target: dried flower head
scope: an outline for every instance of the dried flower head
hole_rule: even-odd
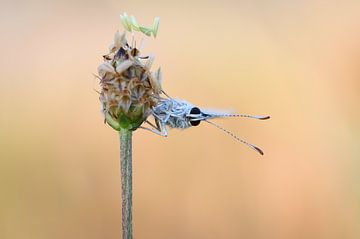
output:
[[[100,94],[100,99],[105,120],[110,126],[116,130],[125,129],[134,130],[140,126],[151,113],[151,109],[157,104],[161,91],[161,73],[160,68],[154,72],[149,71],[154,60],[154,57],[141,57],[138,49],[134,46],[130,46],[127,41],[126,32],[122,34],[115,32],[114,41],[109,48],[109,54],[103,56],[104,62],[98,67],[98,71],[101,89]],[[131,24],[129,21],[129,26],[136,25],[135,18]]]

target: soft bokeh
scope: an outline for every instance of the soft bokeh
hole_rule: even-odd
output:
[[[210,125],[205,124],[185,131],[171,130],[168,139],[138,129],[134,135],[134,238],[259,239],[303,239],[360,238],[360,162],[360,1],[187,1],[66,1],[6,0],[1,2],[0,15],[1,45],[0,68],[0,239],[70,239],[121,238],[121,210],[118,135],[103,123],[97,92],[98,82],[93,76],[116,30],[121,28],[119,14],[125,11],[136,16],[141,23],[150,24],[154,16],[161,16],[158,39],[147,39],[144,54],[152,52],[156,55],[156,65],[161,65],[164,76],[164,88],[172,96],[182,98],[200,106],[233,109],[240,113],[271,114],[272,120],[230,119],[216,121],[243,138],[261,147],[266,154],[262,157]]]

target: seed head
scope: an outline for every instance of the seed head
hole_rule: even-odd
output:
[[[151,113],[152,107],[156,106],[161,90],[161,74],[160,67],[156,72],[151,72],[151,66],[155,57],[149,57],[145,60],[140,57],[140,53],[137,48],[128,44],[125,31],[123,34],[116,32],[114,37],[114,41],[109,48],[109,54],[103,56],[104,62],[98,66],[98,71],[101,89],[100,94],[100,100],[106,123],[116,130],[122,128],[134,130],[140,126]],[[132,20],[132,26],[136,25],[136,20]]]

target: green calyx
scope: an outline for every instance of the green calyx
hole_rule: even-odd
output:
[[[122,110],[120,110],[120,111],[116,117],[114,117],[108,113],[105,115],[105,119],[108,125],[109,125],[114,129],[118,131],[122,129],[133,130],[135,130],[143,123],[147,116],[144,113],[143,107],[135,106],[131,106],[128,112],[126,113]]]

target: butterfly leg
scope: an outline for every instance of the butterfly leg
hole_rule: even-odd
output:
[[[174,99],[168,95],[164,90],[161,90],[162,93],[170,99]]]
[[[149,121],[147,120],[144,122],[148,124],[153,128],[149,128],[141,126],[138,128],[144,129],[151,132],[164,137],[167,137],[168,134],[166,126],[161,123],[156,119],[155,118],[156,123],[156,126]]]
[[[164,135],[159,131],[155,129],[151,129],[146,127],[141,126],[139,127],[138,128],[146,130],[161,136],[166,137],[165,135]]]

